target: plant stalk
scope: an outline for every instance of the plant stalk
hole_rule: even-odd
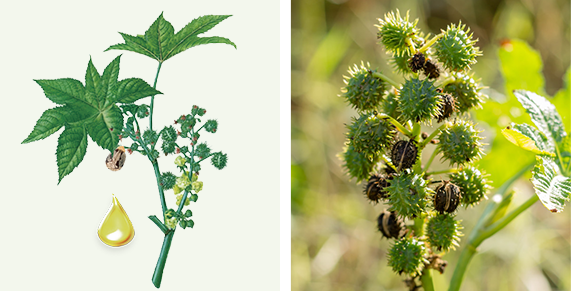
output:
[[[399,84],[386,76],[386,75],[383,74],[378,72],[374,72],[376,73],[373,73],[373,76],[377,78],[381,79],[390,84],[394,87],[398,89],[399,87],[400,89],[400,84]]]
[[[158,188],[159,192],[163,215],[164,217],[164,214],[167,210],[163,187],[161,186],[160,177],[161,174],[160,173],[159,166],[157,161],[156,159],[152,161],[152,163],[154,170]]]
[[[160,288],[163,272],[166,262],[175,230],[173,228],[167,235],[166,233],[163,243],[158,261],[153,274],[152,279],[153,284],[156,288]]]
[[[152,95],[151,98],[150,106],[149,125],[151,131],[153,128],[153,117],[154,99],[155,95]],[[162,62],[159,61],[159,63],[156,74],[153,86],[153,89],[156,89],[156,87],[160,70],[162,65]]]

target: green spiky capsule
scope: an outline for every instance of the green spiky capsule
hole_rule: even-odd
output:
[[[161,176],[160,182],[163,187],[164,190],[168,190],[173,188],[176,182],[177,177],[172,173],[170,172],[164,172],[166,173],[162,173]]]
[[[462,235],[460,231],[462,228],[459,222],[454,219],[451,215],[447,214],[441,215],[436,215],[430,218],[427,224],[425,234],[427,236],[427,240],[431,246],[436,248],[439,251],[447,251],[451,249],[455,249],[455,247],[459,246],[459,240]]]
[[[400,91],[399,98],[399,108],[404,118],[408,120],[412,120],[418,122],[430,122],[432,118],[436,118],[438,115],[441,101],[439,96],[440,94],[435,86],[433,81],[426,79],[421,80],[417,78],[412,78],[407,80],[406,80]]]
[[[457,208],[460,202],[461,198],[461,194],[460,190],[458,186],[448,181],[445,181],[435,189],[434,202],[433,202],[435,210],[442,214],[444,212],[450,213],[454,212]]]
[[[211,162],[213,166],[220,170],[224,168],[227,164],[228,158],[227,159],[227,154],[225,154],[221,152],[216,152],[212,155],[211,160]],[[199,165],[195,165],[194,169],[192,169],[196,172],[199,171],[199,168],[195,167]]]
[[[396,132],[393,125],[384,119],[379,118],[376,114],[361,114],[358,119],[353,118],[353,122],[348,128],[349,130],[348,137],[357,152],[364,152],[370,154],[377,153],[390,145]]]
[[[450,80],[447,85],[442,90],[456,97],[456,102],[459,112],[465,112],[473,108],[481,108],[481,105],[486,98],[487,97],[480,92],[482,88],[474,78],[464,73],[458,72],[452,72],[450,76]]]
[[[483,154],[483,144],[479,141],[483,138],[478,135],[480,131],[476,130],[474,126],[470,121],[462,120],[457,120],[454,122],[448,122],[442,131],[439,137],[439,144],[438,146],[443,155],[443,158],[447,160],[452,164],[464,165],[480,158]]]
[[[462,71],[470,68],[470,66],[476,63],[476,57],[482,55],[478,47],[474,46],[477,41],[472,39],[473,34],[469,33],[469,28],[465,31],[466,26],[460,22],[458,26],[452,24],[448,26],[446,31],[443,31],[443,36],[434,44],[435,53],[441,63],[443,63],[444,67],[451,71]]]
[[[392,54],[389,60],[389,62],[394,68],[397,73],[403,74],[410,74],[414,72],[411,70],[410,61],[412,57],[413,59],[413,55],[409,50],[405,50],[402,54],[398,55],[396,54]],[[412,41],[416,48],[422,47],[425,43],[424,37],[419,36],[415,36]]]
[[[429,196],[433,194],[433,190],[427,187],[426,181],[419,175],[412,173],[405,173],[394,177],[391,181],[389,186],[384,189],[389,193],[389,198],[388,202],[390,206],[389,211],[395,211],[404,217],[414,217],[424,212],[426,207]]]
[[[402,115],[398,107],[398,92],[393,86],[392,88],[388,90],[385,94],[382,102],[381,103],[381,112],[385,113],[386,114],[399,121],[401,121],[402,117],[400,116]]]
[[[418,159],[418,148],[414,140],[401,140],[394,144],[391,150],[391,160],[393,164],[399,169],[409,169],[415,164]]]
[[[363,62],[359,68],[356,64],[353,68],[349,68],[350,77],[344,76],[346,86],[341,89],[342,93],[340,96],[345,98],[352,106],[354,108],[360,111],[370,111],[378,108],[379,105],[382,100],[382,96],[386,88],[385,82],[382,80],[373,76],[376,71],[371,69],[369,63],[366,67]]]
[[[401,16],[397,8],[396,14],[392,12],[385,14],[384,19],[379,19],[378,31],[377,37],[378,37],[387,50],[398,56],[402,55],[409,50],[409,44],[407,43],[407,39],[411,40],[416,35],[418,35],[419,31],[416,27],[418,20],[417,18],[414,22],[409,22],[409,15],[408,11],[404,19]]]
[[[425,257],[427,256],[427,251],[423,242],[415,238],[408,238],[404,237],[396,241],[389,251],[388,256],[388,264],[392,267],[393,271],[400,274],[404,273],[412,276],[416,276],[422,273],[424,265],[429,263]]]
[[[365,195],[371,202],[378,203],[379,201],[388,197],[388,193],[386,192],[385,188],[390,185],[389,177],[385,175],[373,174],[369,179],[367,184],[364,190]]]
[[[487,179],[486,179],[488,175],[484,172],[472,166],[469,166],[458,172],[450,175],[450,181],[455,184],[460,188],[462,195],[461,204],[466,207],[475,205],[479,203],[483,198],[487,199],[486,194],[488,194],[491,188]]]
[[[390,212],[385,210],[377,217],[377,228],[387,239],[394,238],[398,239],[402,237],[406,234],[406,230],[405,225],[403,219],[398,216],[396,212]]]
[[[369,175],[373,170],[374,166],[380,161],[379,155],[375,154],[370,154],[356,151],[351,142],[347,142],[343,153],[340,155],[344,162],[343,166],[346,170],[349,175],[357,180],[357,182],[368,179]]]

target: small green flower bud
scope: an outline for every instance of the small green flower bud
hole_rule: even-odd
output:
[[[228,161],[227,154],[223,154],[222,152],[215,152],[211,158],[211,162],[213,166],[220,170],[224,168],[227,164],[227,159]],[[195,166],[194,171],[199,171],[200,169],[196,167]]]
[[[405,237],[395,242],[389,251],[388,256],[388,264],[392,267],[393,271],[402,274],[403,272],[412,276],[420,275],[424,266],[429,261],[425,258],[428,254],[424,243],[415,238],[407,238]]]
[[[163,189],[168,190],[173,188],[176,182],[176,177],[173,173],[169,172],[164,172],[166,173],[162,173],[161,178],[161,180],[160,180],[163,187]]]
[[[395,211],[404,217],[414,217],[424,212],[426,207],[429,196],[433,194],[433,190],[427,187],[427,183],[420,175],[412,173],[406,173],[396,176],[390,181],[390,185],[384,189],[389,193],[389,198],[388,202],[390,206],[389,211]]]
[[[204,129],[209,132],[214,133],[217,131],[218,122],[215,120],[208,120],[204,125]]]
[[[185,217],[190,218],[188,217],[192,217],[192,212],[189,208],[187,211],[186,209],[185,216]]]
[[[427,224],[425,233],[427,237],[427,241],[434,247],[439,251],[447,251],[451,249],[455,250],[455,247],[459,246],[459,237],[462,236],[460,231],[462,228],[459,222],[455,220],[451,215],[447,214],[437,215],[431,217]]]
[[[458,26],[453,24],[449,25],[441,38],[434,44],[435,53],[442,64],[450,71],[462,71],[466,69],[470,69],[470,66],[476,63],[476,57],[482,55],[478,48],[473,45],[478,41],[471,38],[473,34],[469,33],[470,29],[464,30],[465,26],[460,22]]]
[[[433,81],[426,79],[421,80],[417,78],[412,78],[405,81],[399,95],[399,108],[402,114],[405,119],[420,122],[431,122],[431,119],[437,117],[439,113],[440,103],[441,101],[439,96],[440,94],[435,86]]]
[[[185,158],[181,156],[177,156],[177,157],[174,162],[177,166],[182,167],[184,167],[186,162],[186,159]]]
[[[388,51],[400,56],[409,50],[409,45],[406,41],[419,34],[419,31],[416,27],[418,20],[417,18],[414,22],[409,22],[409,14],[407,11],[406,17],[402,18],[397,8],[397,13],[392,12],[385,14],[384,19],[378,19],[381,24],[377,25],[379,31],[377,36]]]
[[[384,81],[373,76],[376,70],[371,70],[369,63],[366,67],[362,62],[361,67],[354,65],[354,68],[349,68],[350,77],[344,76],[346,86],[341,89],[342,94],[340,96],[345,98],[353,107],[359,111],[370,111],[378,108],[379,105],[382,100],[382,96],[386,86]]]
[[[184,220],[180,220],[179,223],[179,224],[184,230],[186,227],[186,221]]]
[[[352,178],[356,178],[358,182],[366,179],[369,177],[369,173],[372,172],[373,168],[380,160],[380,156],[377,154],[370,154],[362,152],[357,152],[354,147],[350,142],[347,142],[343,153],[340,155],[344,161],[343,167],[345,168],[347,172]]]
[[[384,119],[379,118],[376,114],[361,114],[358,119],[354,118],[352,123],[348,128],[349,130],[348,137],[357,151],[372,154],[379,152],[390,146],[396,132],[393,125]]]
[[[199,193],[203,188],[203,182],[199,181],[195,181],[197,182],[192,182],[192,189],[195,193]]]
[[[149,106],[145,104],[141,104],[143,105],[138,106],[137,112],[136,114],[138,118],[142,118],[141,119],[149,116]]]
[[[462,120],[457,120],[454,122],[448,122],[440,134],[438,146],[443,155],[444,159],[449,160],[451,164],[464,165],[480,158],[483,154],[483,144],[479,141],[483,138],[478,135],[480,131],[476,130],[474,126],[470,121]]]
[[[461,72],[452,72],[450,76],[451,80],[443,89],[444,92],[447,92],[456,97],[456,102],[459,112],[465,112],[472,108],[481,108],[481,104],[488,97],[479,92],[482,88],[471,76]]]
[[[491,187],[486,177],[490,176],[483,172],[472,166],[470,166],[465,168],[461,171],[450,175],[450,181],[455,184],[460,188],[462,195],[461,203],[466,207],[471,206],[478,204],[481,200],[483,198],[487,199],[486,194],[488,194]]]

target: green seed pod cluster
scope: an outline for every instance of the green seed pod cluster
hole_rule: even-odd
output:
[[[424,212],[429,200],[434,192],[433,190],[427,187],[427,183],[420,175],[412,173],[404,173],[395,177],[390,181],[390,185],[384,189],[389,193],[389,199],[390,211],[395,211],[404,217],[414,217]]]
[[[473,108],[481,108],[481,105],[486,97],[480,91],[483,87],[479,86],[477,81],[473,79],[470,75],[460,72],[452,72],[450,76],[451,79],[443,89],[443,91],[449,93],[456,98],[456,103],[457,107],[460,112],[465,112]]]
[[[482,143],[480,143],[481,138],[479,135],[480,131],[476,130],[473,124],[469,121],[460,119],[453,122],[448,122],[440,134],[438,146],[443,155],[444,159],[448,160],[452,164],[465,165],[480,158],[483,154]]]
[[[379,118],[377,114],[361,114],[358,119],[354,118],[352,124],[348,128],[349,130],[348,137],[357,152],[362,152],[370,154],[374,154],[389,146],[394,137],[395,133],[394,126],[384,119]]]
[[[401,274],[404,273],[414,276],[418,275],[422,272],[424,265],[429,263],[426,258],[427,254],[427,250],[423,242],[415,238],[405,238],[400,239],[394,243],[388,254],[388,261],[394,272]]]
[[[372,75],[377,71],[370,69],[369,63],[366,67],[363,62],[359,68],[356,64],[353,68],[349,68],[350,77],[344,76],[346,86],[341,89],[342,93],[340,96],[345,98],[352,106],[354,108],[360,111],[371,111],[377,109],[382,99],[383,94],[386,89],[386,86],[384,81]]]
[[[460,231],[462,228],[459,222],[454,219],[452,215],[446,214],[441,215],[436,215],[430,218],[427,223],[426,228],[425,234],[430,245],[435,248],[439,251],[447,251],[451,249],[455,249],[455,247],[459,246],[460,237],[462,234]]]
[[[378,19],[380,24],[377,26],[379,30],[377,36],[386,49],[396,55],[403,55],[409,48],[409,44],[407,43],[407,39],[419,33],[418,29],[416,27],[418,20],[417,18],[414,22],[409,22],[409,16],[408,11],[405,18],[402,18],[399,11],[397,10],[396,14],[393,12],[387,13],[383,19]]]
[[[357,152],[352,144],[348,143],[345,148],[341,156],[344,161],[343,167],[344,167],[349,175],[354,178],[359,182],[368,178],[374,167],[380,160],[379,156],[375,154],[369,154],[362,152]]]
[[[435,53],[442,64],[450,71],[462,71],[470,68],[470,66],[476,63],[476,57],[482,55],[478,47],[474,46],[477,41],[472,39],[473,34],[469,33],[469,28],[465,31],[466,26],[460,22],[458,26],[452,24],[447,27],[442,36],[435,44]]]
[[[427,79],[412,78],[407,80],[406,80],[399,94],[399,108],[404,118],[411,121],[430,123],[432,118],[436,118],[439,114],[441,101],[439,92],[434,85],[434,82]]]
[[[462,195],[461,204],[466,207],[475,205],[479,203],[483,199],[481,198],[487,199],[486,194],[488,194],[491,188],[489,182],[486,178],[488,175],[484,172],[472,166],[469,166],[458,172],[450,175],[450,181],[459,187],[461,191]]]

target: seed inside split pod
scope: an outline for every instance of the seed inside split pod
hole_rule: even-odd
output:
[[[124,165],[126,160],[126,157],[125,148],[122,146],[117,147],[114,152],[109,154],[106,159],[105,161],[106,165],[109,169],[113,171],[117,171],[121,169]]]

